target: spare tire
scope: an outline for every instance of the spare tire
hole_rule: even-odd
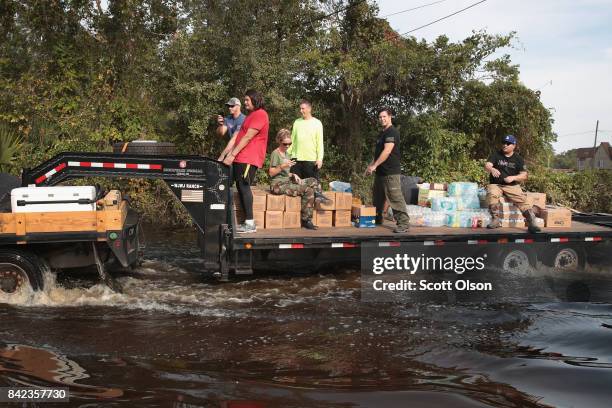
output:
[[[118,142],[113,144],[113,153],[137,154],[148,155],[171,155],[175,154],[175,146],[173,143],[152,141],[134,141],[132,142]]]

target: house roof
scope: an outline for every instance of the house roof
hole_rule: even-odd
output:
[[[580,148],[576,149],[576,155],[578,159],[580,159],[593,158],[595,154],[596,150],[600,148],[602,148],[606,151],[607,151],[609,157],[612,158],[612,147],[609,142],[602,142],[597,149],[591,148]]]

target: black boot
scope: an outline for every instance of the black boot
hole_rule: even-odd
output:
[[[539,232],[542,230],[536,225],[536,221],[535,219],[536,217],[532,209],[530,209],[523,212],[522,213],[525,218],[527,225],[529,233],[530,233],[534,234]]]
[[[491,215],[491,221],[487,226],[488,229],[493,229],[501,227],[502,224],[498,214],[500,210],[500,205],[498,204],[493,204],[489,206],[489,208]]]
[[[312,230],[316,230],[319,228],[312,223],[312,220],[309,219],[307,220],[302,220],[301,222],[301,226],[304,228]]]

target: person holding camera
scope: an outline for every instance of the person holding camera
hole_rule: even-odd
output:
[[[231,97],[225,105],[229,110],[229,115],[224,118],[221,114],[217,116],[217,126],[216,133],[222,137],[226,135],[231,139],[240,129],[246,117],[241,111],[241,103],[239,99],[235,97]]]

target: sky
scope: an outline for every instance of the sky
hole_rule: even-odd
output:
[[[580,147],[592,147],[594,142],[596,121],[600,120],[597,144],[604,141],[612,142],[612,0],[488,0],[461,13],[410,34],[430,41],[443,34],[455,41],[460,41],[470,35],[472,31],[484,29],[491,34],[506,34],[515,30],[518,38],[513,47],[502,51],[511,56],[512,61],[520,66],[521,80],[528,88],[541,90],[541,101],[554,115],[553,131],[559,136],[553,147],[557,153]],[[390,24],[396,31],[403,33],[465,8],[479,0],[447,0],[416,10],[386,17]],[[378,0],[379,16],[383,17],[404,10],[432,3],[437,0]]]

